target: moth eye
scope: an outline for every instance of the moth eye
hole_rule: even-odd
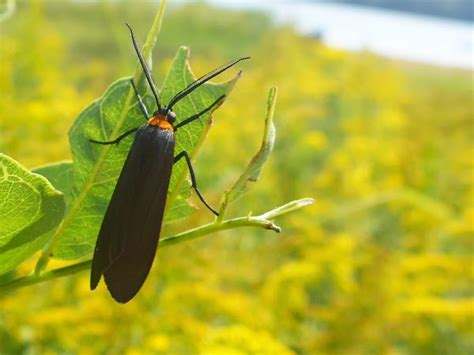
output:
[[[168,118],[167,116],[169,122],[172,123],[176,120],[176,114],[174,112],[170,111],[168,114]]]

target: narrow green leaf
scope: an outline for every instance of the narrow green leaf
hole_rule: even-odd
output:
[[[40,175],[30,172],[14,160],[0,153],[0,274],[11,270],[44,246],[50,238],[54,229],[62,220],[65,208],[64,198],[61,192],[56,190],[46,178]]]
[[[276,137],[276,130],[273,121],[278,91],[276,87],[272,87],[269,91],[267,102],[267,108],[265,120],[264,132],[260,149],[253,158],[249,164],[248,169],[248,181],[256,182],[260,176],[263,167],[269,158],[273,150],[274,144]],[[238,197],[237,193],[234,199]]]
[[[286,214],[298,209],[314,204],[315,200],[312,198],[304,198],[292,201],[265,213],[259,216],[260,219],[270,220],[282,215]]]
[[[273,123],[273,119],[277,96],[277,87],[270,88],[267,104],[267,110],[265,120],[265,125],[264,132],[260,149],[252,158],[244,171],[234,185],[229,190],[225,192],[222,198],[219,215],[219,219],[222,220],[226,211],[227,205],[234,201],[247,192],[249,181],[256,182],[258,179],[265,164],[269,158],[273,150],[276,134],[275,127]]]

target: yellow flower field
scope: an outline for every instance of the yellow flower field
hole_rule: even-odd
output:
[[[240,174],[260,145],[268,88],[278,86],[279,93],[275,116],[277,139],[275,149],[261,179],[229,210],[229,215],[259,214],[295,198],[314,197],[316,204],[277,220],[283,231],[279,235],[259,229],[236,229],[160,250],[151,274],[140,294],[126,306],[114,303],[102,282],[97,291],[89,292],[89,276],[86,272],[2,294],[0,300],[0,354],[467,354],[473,351],[474,293],[473,240],[474,226],[473,89],[471,72],[390,61],[367,52],[351,53],[329,48],[313,39],[300,37],[290,28],[276,28],[263,15],[234,13],[193,4],[168,8],[154,55],[154,72],[159,83],[179,45],[191,46],[191,65],[197,76],[237,56],[252,55],[252,60],[242,65],[243,75],[228,100],[214,115],[214,125],[194,165],[203,192],[214,205]],[[0,22],[0,150],[30,168],[71,157],[66,133],[79,112],[106,89],[111,81],[134,72],[135,59],[123,21],[135,24],[142,43],[157,7],[144,2],[130,10],[130,2],[67,3],[34,1],[18,3],[13,16]],[[203,207],[189,218],[164,230],[165,236],[209,222],[213,217]],[[27,275],[35,265],[36,257],[16,270],[17,275]],[[55,259],[49,268],[68,264]],[[232,77],[233,71],[218,80]]]

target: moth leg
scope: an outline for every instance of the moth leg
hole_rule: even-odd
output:
[[[177,124],[174,128],[175,131],[180,127],[192,122],[197,119],[204,114],[214,108],[220,105],[225,97],[225,95],[222,95],[208,107],[206,108],[200,112],[184,120]]]
[[[186,161],[190,174],[192,185],[199,198],[203,203],[211,212],[217,216],[219,215],[217,211],[212,208],[207,202],[203,196],[200,192],[197,186],[197,183],[194,171],[188,153],[185,151],[181,151],[174,159],[174,163],[178,162],[178,161],[184,157]]]
[[[148,113],[147,109],[140,95],[139,94],[134,82],[133,79],[130,79],[130,81],[136,97],[139,103],[140,108],[147,121],[149,117],[150,117]]]
[[[135,127],[137,128],[133,128],[125,132],[115,139],[110,141],[99,141],[91,139],[88,140],[91,142],[97,144],[107,145],[114,144],[118,144],[121,140],[125,138],[131,134],[137,131],[139,127]]]

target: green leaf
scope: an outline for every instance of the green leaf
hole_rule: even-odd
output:
[[[265,164],[269,158],[273,150],[276,135],[276,131],[273,120],[278,91],[276,87],[272,87],[269,92],[267,103],[267,110],[265,120],[264,132],[260,149],[253,157],[248,164],[246,168],[239,178],[229,190],[225,192],[222,198],[220,208],[218,220],[222,220],[225,214],[228,205],[246,193],[248,189],[248,181],[256,182],[258,179]]]
[[[64,198],[61,192],[56,190],[45,177],[30,172],[14,160],[0,153],[0,274],[11,270],[44,246],[52,236],[52,232],[61,221],[65,210]]]
[[[113,83],[106,91],[102,97],[94,102],[78,116],[69,133],[69,138],[72,151],[74,181],[67,215],[55,237],[56,242],[54,256],[66,259],[75,259],[92,253],[102,220],[124,162],[133,139],[133,135],[116,145],[105,146],[93,144],[88,139],[105,140],[112,139],[129,129],[146,123],[138,107],[129,83],[129,77]],[[178,103],[174,109],[179,121],[197,113],[207,107],[223,94],[229,93],[239,76],[223,84],[206,84]],[[187,216],[193,210],[185,203],[190,193],[188,184],[184,184],[188,171],[184,162],[179,162],[174,167],[170,183],[167,214],[165,222],[170,223]],[[176,93],[194,80],[188,63],[189,49],[182,47],[177,52],[160,94],[162,102],[166,103]],[[206,135],[211,123],[211,114],[206,114],[198,120],[186,126],[180,128],[176,135],[176,154],[185,149],[193,158]],[[141,93],[147,103],[149,112],[154,112],[149,90]]]
[[[174,109],[179,121],[191,116],[201,111],[212,104],[217,99],[224,94],[228,95],[239,78],[240,72],[231,80],[222,84],[216,84],[208,83],[203,85],[193,93],[182,100]],[[185,161],[180,161],[174,166],[169,188],[168,207],[165,219],[165,223],[170,223],[185,218],[192,210],[189,206],[186,201],[190,193],[188,183],[183,189],[183,183],[188,175],[188,170]],[[164,81],[161,95],[163,102],[168,102],[175,94],[195,80],[195,78],[190,68],[188,60],[189,56],[189,49],[186,47],[181,47],[176,55],[172,66]],[[212,123],[211,114],[207,114],[202,116],[199,120],[180,128],[176,135],[176,142],[175,153],[177,154],[183,151],[187,151],[192,159],[195,155],[203,142]]]
[[[196,210],[195,206],[189,203],[188,199],[191,194],[189,184],[185,183],[180,185],[178,194],[176,199],[170,203],[170,199],[168,196],[167,207],[164,219],[164,224],[169,224],[177,222],[184,219]],[[169,190],[171,192],[171,185]]]
[[[73,186],[73,181],[74,177],[73,172],[73,165],[72,161],[63,161],[38,167],[32,170],[34,173],[39,174],[47,178],[51,184],[56,188],[54,189],[61,191],[64,195],[65,201],[68,206],[71,199],[71,195]]]

